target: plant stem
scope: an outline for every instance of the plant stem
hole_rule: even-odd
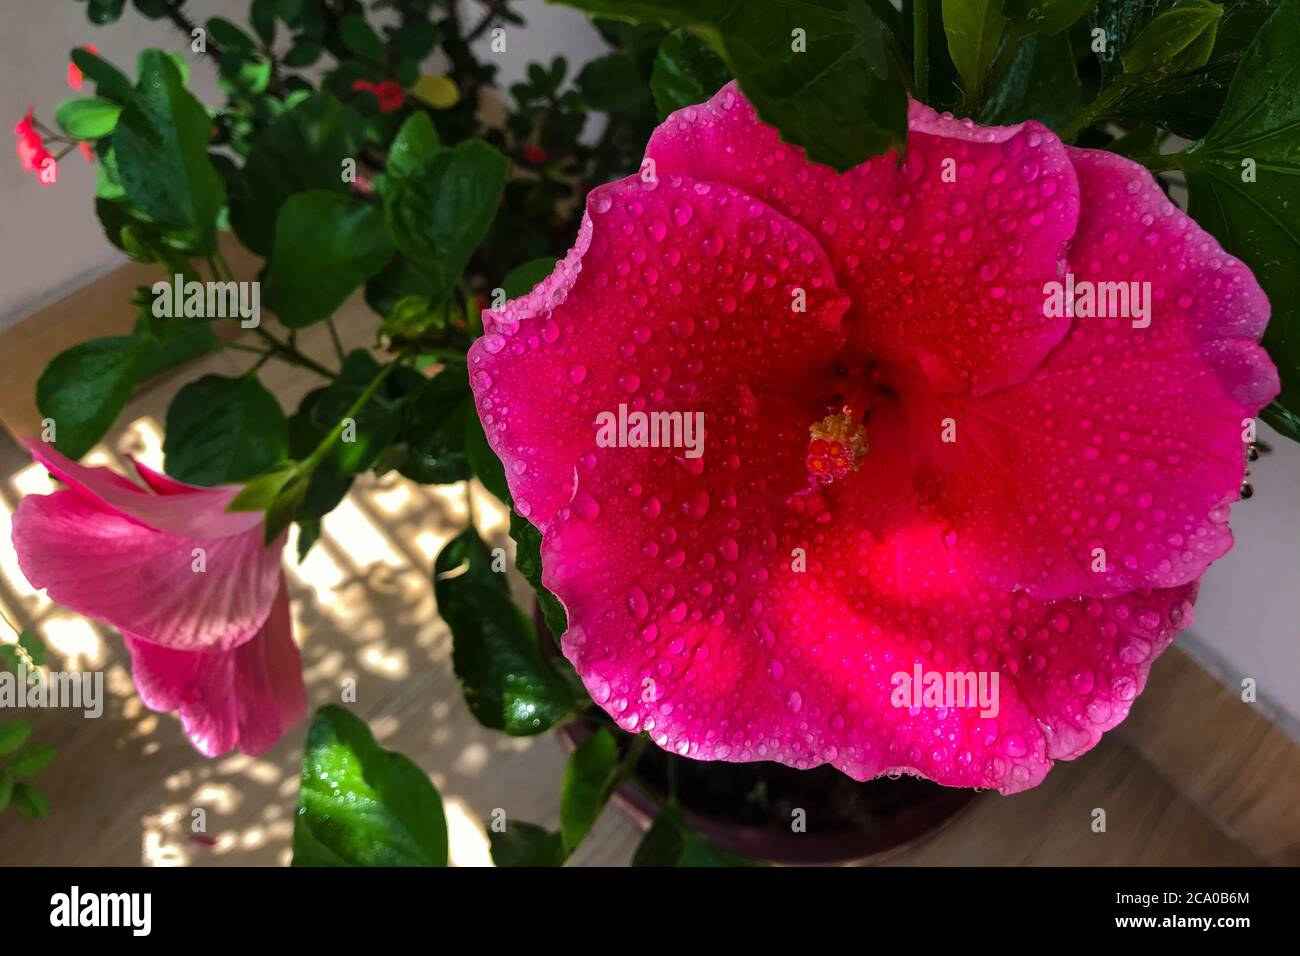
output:
[[[221,347],[224,349],[229,349],[258,355],[259,356],[270,356],[275,354],[272,350],[260,349],[255,347],[243,345],[239,343],[231,342],[225,342]]]
[[[1020,48],[1023,38],[1017,31],[1007,35],[1007,39],[999,52],[985,81],[984,88],[986,94],[991,94],[997,90],[1010,66],[1015,60]]]
[[[331,336],[336,355],[341,365],[345,362],[345,355],[338,332],[332,316],[326,319],[327,326]]]
[[[253,328],[254,332],[266,342],[279,356],[292,363],[315,372],[328,379],[335,380],[338,376],[329,370],[287,343],[280,340],[259,325]]]
[[[1107,111],[1128,93],[1127,87],[1123,80],[1119,80],[1104,90],[1083,110],[1067,124],[1061,134],[1061,140],[1067,143],[1071,142],[1082,132],[1106,115]]]
[[[444,363],[454,363],[462,365],[467,364],[467,357],[463,352],[455,349],[445,348],[429,348],[427,349],[421,349],[419,353],[421,356],[435,358]]]
[[[311,454],[299,466],[300,472],[309,473],[317,467],[329,452],[342,433],[348,419],[354,420],[373,398],[388,377],[400,365],[400,360],[387,365],[379,372],[336,425]]]
[[[913,69],[917,98],[922,102],[928,102],[929,94],[929,0],[913,0]]]
[[[1140,163],[1152,172],[1162,172],[1175,170],[1179,168],[1179,164],[1176,158],[1177,154],[1154,154],[1140,157],[1130,157],[1136,162]]]
[[[311,370],[330,380],[335,380],[338,376],[299,350],[290,342],[281,341],[268,331],[259,325],[252,329],[269,347],[272,354],[288,363]],[[214,279],[218,281],[233,281],[233,273],[220,250],[215,249],[207,255],[206,260]],[[261,350],[227,344],[229,347],[252,351],[262,354]]]
[[[632,776],[649,743],[649,737],[643,733],[634,737],[615,769],[612,776],[611,788],[626,778]]]
[[[467,44],[471,43],[485,33],[491,24],[495,20],[503,13],[507,0],[489,0],[487,10],[478,24],[473,27],[464,39]]]
[[[180,8],[184,0],[164,0],[164,15],[177,29],[192,39],[196,26]],[[222,64],[222,51],[220,46],[212,37],[205,37],[204,52],[215,62],[219,70]]]

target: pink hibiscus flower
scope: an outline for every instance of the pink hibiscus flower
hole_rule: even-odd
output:
[[[14,516],[12,537],[21,570],[33,586],[45,589],[52,601],[120,629],[133,659],[133,678],[145,704],[156,711],[178,711],[186,734],[201,753],[214,757],[237,748],[253,756],[264,752],[305,715],[306,700],[280,561],[282,542],[263,548],[260,512],[229,513],[225,510],[240,489],[236,486],[204,488],[181,483],[131,460],[143,487],[103,468],[81,466],[40,442],[28,443],[34,458],[70,487],[50,495],[25,497]]]
[[[641,174],[593,190],[575,248],[533,292],[485,315],[485,335],[471,348],[471,382],[490,443],[503,462],[516,508],[543,531],[544,581],[569,612],[563,647],[595,700],[622,726],[688,758],[775,761],[803,769],[829,762],[857,779],[907,771],[950,785],[1017,791],[1039,784],[1054,760],[1078,757],[1125,717],[1155,658],[1190,620],[1199,575],[1232,545],[1226,519],[1244,473],[1243,428],[1279,388],[1275,370],[1258,344],[1269,306],[1251,273],[1170,202],[1143,168],[1114,154],[1069,148],[1038,123],[987,129],[912,104],[905,162],[891,153],[839,175],[781,142],[734,86],[669,117],[652,136]],[[1050,289],[1124,282],[1130,314],[1053,308]],[[635,413],[667,413],[636,431]],[[702,415],[703,444],[686,428]]]

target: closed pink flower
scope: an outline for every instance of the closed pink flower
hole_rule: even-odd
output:
[[[1156,657],[1189,622],[1200,574],[1231,547],[1228,507],[1240,495],[1247,423],[1278,390],[1277,373],[1258,344],[1270,308],[1252,274],[1169,201],[1144,168],[1113,154],[1067,147],[1038,123],[986,129],[913,103],[905,158],[883,155],[840,175],[782,143],[732,84],[707,103],[672,114],[652,136],[640,175],[593,190],[575,248],[533,292],[490,313],[470,356],[471,382],[490,443],[502,460],[517,509],[543,531],[544,581],[569,612],[563,648],[596,701],[621,725],[684,757],[737,761],[773,760],[804,769],[828,762],[859,779],[906,771],[949,785],[1017,791],[1039,784],[1055,760],[1079,757],[1126,716]]]
[[[264,752],[305,715],[306,699],[280,562],[281,541],[263,548],[260,512],[227,513],[238,487],[201,488],[181,483],[131,461],[143,483],[138,485],[107,469],[81,466],[41,443],[30,442],[31,454],[69,487],[51,495],[24,497],[13,519],[13,541],[21,569],[32,585],[46,590],[52,601],[120,629],[133,658],[133,678],[145,704],[157,711],[177,711],[193,745],[205,755],[216,756],[237,748],[253,756]]]

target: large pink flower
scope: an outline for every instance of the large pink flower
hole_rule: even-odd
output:
[[[305,715],[306,699],[280,562],[281,542],[263,548],[260,512],[228,513],[226,509],[239,487],[204,488],[183,484],[133,461],[143,487],[107,469],[81,466],[43,444],[30,442],[32,456],[70,487],[50,495],[24,497],[13,519],[13,542],[23,574],[57,603],[120,629],[133,658],[133,676],[144,703],[156,711],[178,711],[185,731],[197,749],[211,757],[237,748],[254,755],[264,752]]]
[[[1143,168],[1113,154],[1068,148],[1038,123],[986,129],[913,105],[905,161],[891,153],[839,175],[781,142],[732,85],[706,103],[674,113],[652,136],[642,174],[592,191],[576,247],[533,292],[486,316],[486,333],[471,350],[472,387],[491,445],[503,461],[517,508],[543,531],[544,581],[569,611],[563,647],[597,702],[623,726],[689,758],[776,761],[803,768],[829,762],[858,779],[904,770],[950,785],[1020,790],[1040,783],[1054,759],[1078,757],[1125,717],[1155,658],[1190,620],[1197,579],[1232,544],[1226,517],[1243,478],[1243,426],[1278,389],[1276,372],[1258,345],[1269,305],[1249,271],[1171,203]],[[631,411],[704,413],[705,449],[604,446],[596,422],[623,405]],[[1150,318],[1061,316],[1045,305],[1048,282],[1150,282]],[[949,698],[898,698],[899,677],[919,674],[998,676],[997,715]]]

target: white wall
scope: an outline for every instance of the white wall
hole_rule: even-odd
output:
[[[1255,496],[1232,507],[1231,524],[1237,542],[1228,556],[1213,565],[1204,577],[1192,627],[1177,643],[1238,692],[1244,676],[1256,680],[1262,706],[1300,742],[1300,446],[1261,425],[1258,437],[1273,449],[1250,467]]]
[[[145,46],[164,47],[184,52],[193,61],[186,38],[166,21],[150,21],[138,15],[130,5],[119,21],[108,27],[95,26],[86,19],[86,4],[67,0],[3,0],[0,16],[0,117],[6,137],[0,162],[0,316],[0,328],[12,324],[30,312],[124,261],[122,257],[105,239],[93,210],[96,170],[75,151],[60,162],[58,183],[42,187],[31,173],[23,171],[13,151],[9,131],[31,105],[45,125],[54,127],[53,113],[61,101],[79,95],[66,85],[66,68],[70,49],[93,42],[104,57],[134,77],[136,56]],[[231,16],[247,6],[245,0],[195,0],[191,17]],[[217,94],[212,68],[196,62],[193,71],[195,91],[204,102],[213,103]]]
[[[60,162],[58,183],[47,187],[37,184],[34,175],[23,171],[13,152],[9,131],[31,105],[46,124],[53,126],[53,112],[62,100],[78,95],[66,86],[66,64],[71,48],[93,42],[104,56],[133,77],[136,56],[143,47],[165,47],[183,52],[193,63],[191,87],[206,105],[221,103],[210,64],[191,52],[184,36],[166,21],[151,21],[139,16],[129,4],[120,21],[108,27],[95,27],[85,19],[85,4],[69,0],[0,0],[0,121],[6,137],[0,164],[0,329],[123,262],[122,256],[106,242],[92,208],[96,170],[75,152]],[[527,28],[510,28],[505,54],[488,54],[485,37],[480,56],[497,56],[503,87],[522,78],[528,61],[564,53],[575,66],[604,50],[604,44],[581,12],[535,0],[523,0],[514,6],[528,21]],[[189,0],[185,13],[197,23],[221,15],[244,25],[251,0]],[[465,23],[478,22],[480,4],[464,3]]]

